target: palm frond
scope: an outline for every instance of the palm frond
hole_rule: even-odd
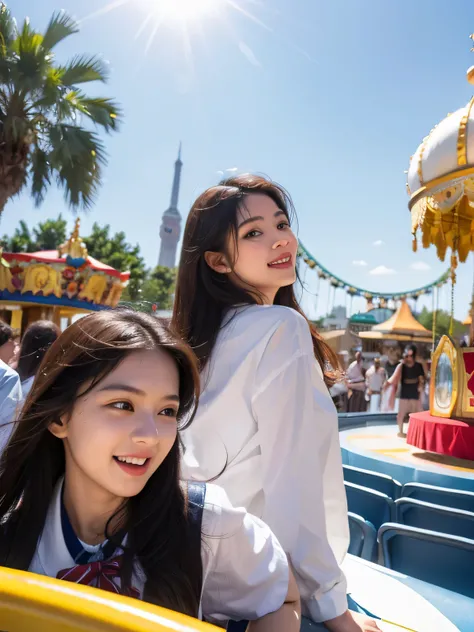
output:
[[[38,48],[41,44],[43,39],[42,35],[33,30],[30,24],[29,18],[25,18],[23,25],[16,38],[11,44],[13,52],[20,54],[23,50],[25,53],[30,52],[36,52]]]
[[[97,81],[106,82],[108,74],[106,64],[103,60],[96,56],[77,55],[65,66],[60,68],[62,82],[64,86],[69,87],[86,82]]]
[[[65,198],[69,205],[75,209],[79,207],[88,208],[92,206],[101,183],[101,166],[106,163],[105,149],[99,137],[94,133],[77,126],[65,125],[55,125],[50,128],[49,138],[52,149],[49,156],[52,169],[56,172],[58,184],[64,189]]]
[[[44,77],[44,81],[41,92],[40,97],[31,105],[30,109],[36,111],[46,108],[51,107],[55,105],[61,92],[61,71],[51,65],[46,71]]]
[[[11,79],[17,84],[21,84],[21,89],[31,92],[41,88],[44,75],[49,65],[50,61],[42,48],[43,36],[32,29],[29,22],[28,17],[24,21],[23,26],[18,36],[10,46],[15,54],[14,60],[11,64]]]
[[[121,115],[121,111],[118,105],[114,100],[107,98],[89,98],[85,97],[80,93],[76,91],[73,94],[69,93],[71,103],[82,113],[88,117],[91,121],[107,130],[117,130]]]
[[[7,6],[2,2],[0,5],[0,57],[6,57],[9,48],[18,35],[17,30],[16,23],[11,14]]]
[[[31,156],[32,196],[37,207],[43,202],[46,191],[51,182],[51,168],[49,162],[47,153],[38,147],[37,146]]]
[[[53,14],[44,34],[43,38],[42,45],[45,50],[51,50],[60,42],[67,37],[78,32],[79,31],[78,24],[69,16],[63,11]]]

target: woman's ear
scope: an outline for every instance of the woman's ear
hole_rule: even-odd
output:
[[[61,417],[60,420],[53,422],[49,424],[48,429],[54,436],[60,439],[65,439],[68,434],[68,426],[64,417]]]
[[[218,273],[223,274],[229,274],[232,270],[229,266],[223,254],[218,252],[206,251],[204,254],[204,258],[208,266],[213,270]]]

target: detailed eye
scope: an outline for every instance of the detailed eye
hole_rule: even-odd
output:
[[[109,406],[116,409],[121,410],[132,412],[134,411],[133,406],[129,403],[131,402],[123,401],[120,401],[109,404]]]
[[[244,239],[248,239],[251,238],[256,237],[262,234],[261,231],[254,229],[245,235]]]
[[[290,224],[286,221],[282,221],[284,222],[280,222],[277,227],[280,230],[284,230],[286,228],[290,228]]]
[[[159,414],[163,416],[166,416],[175,418],[177,415],[177,410],[176,410],[173,408],[166,408],[159,413]]]

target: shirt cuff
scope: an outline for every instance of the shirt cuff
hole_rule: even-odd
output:
[[[302,614],[308,617],[317,623],[328,621],[342,615],[348,610],[347,589],[347,583],[345,578],[340,582],[330,591],[319,597],[311,599],[302,603]]]

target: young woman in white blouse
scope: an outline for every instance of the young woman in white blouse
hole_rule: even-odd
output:
[[[300,629],[298,592],[284,552],[266,524],[241,509],[233,509],[220,487],[180,484],[178,430],[191,422],[199,391],[199,376],[196,360],[189,348],[154,317],[126,310],[91,314],[68,328],[47,352],[18,422],[0,461],[0,565],[101,588],[223,624],[237,617],[250,619],[253,632],[295,632]]]
[[[183,435],[185,476],[197,480],[213,480],[223,487],[234,505],[243,506],[271,526],[289,557],[300,591],[304,614],[335,632],[377,630],[375,623],[348,611],[345,579],[340,567],[347,551],[349,535],[336,412],[327,387],[335,381],[336,357],[304,316],[294,296],[298,242],[290,226],[292,207],[288,194],[276,184],[258,176],[243,175],[206,190],[193,204],[186,225],[176,291],[173,324],[180,335],[191,344],[200,362],[203,390],[194,424]]]

